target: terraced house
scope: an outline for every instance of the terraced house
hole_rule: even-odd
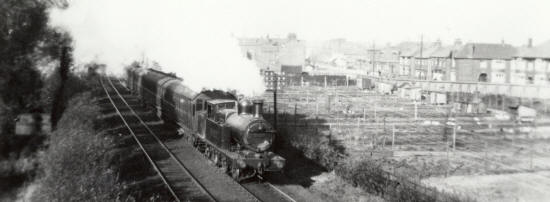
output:
[[[425,80],[432,80],[432,64],[431,55],[438,50],[442,46],[441,41],[437,41],[437,42],[422,47],[418,50],[416,52],[414,55],[414,61],[413,65],[414,73],[414,79]]]
[[[547,41],[537,46],[533,47],[532,43],[532,39],[529,39],[527,46],[519,48],[519,49],[512,62],[511,69],[511,76],[510,82],[514,84],[527,84],[546,85],[550,84],[550,41]]]
[[[480,82],[503,83],[509,83],[513,77],[510,74],[511,62],[516,54],[516,48],[508,44],[503,43],[499,44],[479,43],[468,43],[458,50],[453,60],[456,67],[456,81],[463,82]]]

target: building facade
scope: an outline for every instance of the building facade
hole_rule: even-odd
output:
[[[537,46],[533,46],[530,38],[527,45],[527,46],[519,48],[517,53],[514,57],[511,67],[511,83],[518,84],[525,84],[546,85],[550,85],[550,41],[545,42]]]
[[[465,82],[479,82],[502,83],[509,83],[514,78],[511,74],[511,62],[516,52],[516,48],[508,44],[468,43],[458,50],[453,60],[456,67],[456,81]]]

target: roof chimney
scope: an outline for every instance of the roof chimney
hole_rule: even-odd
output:
[[[505,45],[505,40],[503,38],[501,41],[501,45]]]
[[[455,39],[454,45],[457,46],[461,46],[462,44],[462,40],[460,38],[456,38],[458,39]]]
[[[527,47],[530,48],[534,47],[533,46],[533,40],[534,39],[530,38],[529,37]]]

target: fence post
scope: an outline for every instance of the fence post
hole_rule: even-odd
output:
[[[415,99],[414,102],[414,119],[416,122],[417,118],[417,112],[418,114],[417,110],[418,112],[417,107],[417,103]]]
[[[455,123],[453,127],[453,152],[455,151],[456,143],[456,131],[457,127],[456,125],[456,121],[455,119]]]
[[[394,150],[394,146],[395,136],[395,125],[392,125],[392,152]]]
[[[317,97],[316,102],[316,107],[315,111],[316,109],[315,113],[316,117],[315,118],[316,124],[318,120],[319,110],[319,97]]]
[[[375,101],[374,106],[374,120],[376,124],[377,122],[377,110],[376,106],[377,106]]]
[[[295,103],[294,110],[294,132],[298,131],[297,130],[297,103]]]
[[[331,106],[331,97],[329,94],[327,97],[327,111],[330,115],[331,108],[330,110]]]

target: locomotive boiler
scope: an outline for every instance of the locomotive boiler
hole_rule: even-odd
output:
[[[157,70],[141,68],[134,66],[127,69],[127,87],[142,100],[145,105],[154,109],[157,115],[164,121],[175,125],[179,128],[178,133],[199,151],[213,161],[215,165],[219,167],[238,181],[254,177],[261,177],[267,172],[276,172],[281,171],[285,164],[285,159],[276,154],[272,150],[276,132],[269,122],[262,117],[263,100],[251,100],[244,99],[238,100],[234,94],[218,90],[204,90],[199,93],[193,91],[183,84],[181,79],[172,74],[167,74]]]

